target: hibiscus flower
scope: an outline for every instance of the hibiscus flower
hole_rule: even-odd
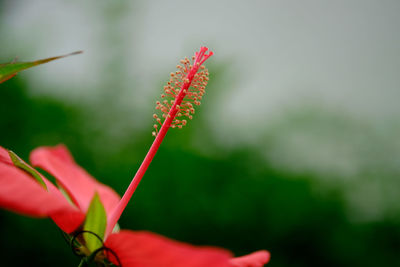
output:
[[[158,124],[154,125],[154,142],[127,190],[122,198],[111,188],[97,181],[82,168],[76,164],[68,149],[62,145],[54,147],[41,147],[34,150],[30,156],[31,166],[10,151],[0,146],[0,207],[25,215],[36,217],[50,217],[65,234],[77,253],[84,256],[83,263],[93,261],[106,265],[111,263],[125,267],[251,267],[262,266],[269,261],[270,254],[266,251],[259,251],[246,256],[234,258],[230,252],[222,248],[194,246],[166,238],[153,233],[142,231],[119,230],[117,222],[149,165],[169,128],[180,128],[187,123],[185,118],[191,119],[194,112],[193,105],[199,105],[208,79],[208,72],[202,65],[212,52],[206,54],[207,48],[203,47],[195,54],[191,65],[188,59],[182,60],[176,72],[171,74],[171,79],[164,88],[163,101],[157,103],[156,107],[163,115],[153,115]],[[55,177],[56,183],[52,183],[33,167],[39,167]],[[160,131],[157,125],[161,125]]]

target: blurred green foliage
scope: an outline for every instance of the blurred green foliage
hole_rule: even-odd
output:
[[[187,242],[220,246],[230,249],[239,255],[259,249],[269,249],[272,254],[271,266],[400,266],[399,252],[400,246],[400,224],[396,220],[362,223],[348,221],[342,192],[337,189],[322,189],[315,176],[307,173],[298,174],[281,169],[267,163],[257,148],[244,146],[231,149],[221,148],[206,132],[201,113],[184,130],[169,132],[133,199],[125,211],[120,221],[121,228],[137,230],[145,229]],[[140,163],[152,141],[150,121],[149,132],[131,132],[136,138],[120,146],[114,146],[112,138],[103,137],[104,146],[94,141],[101,132],[91,128],[90,120],[97,119],[84,105],[72,104],[46,97],[33,97],[28,94],[26,82],[18,77],[0,85],[0,135],[1,145],[14,151],[27,161],[30,150],[38,146],[64,143],[69,147],[79,164],[104,183],[108,184],[122,194]],[[0,254],[2,266],[73,266],[79,264],[55,226],[48,220],[40,220],[23,217],[6,211],[0,211]],[[204,137],[219,153],[204,153],[191,144],[198,135],[199,128],[204,132]],[[104,128],[113,127],[105,123]]]

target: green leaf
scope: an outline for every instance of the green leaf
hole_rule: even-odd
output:
[[[102,204],[99,196],[96,192],[92,200],[87,213],[85,222],[83,228],[84,231],[89,231],[94,233],[99,236],[103,241],[104,235],[106,228],[107,219],[106,218],[106,213],[103,204]],[[86,242],[86,247],[92,252],[102,246],[102,242],[94,235],[91,233],[84,233],[83,235]]]
[[[82,53],[82,51],[78,51],[66,55],[58,56],[44,59],[30,62],[15,62],[0,64],[0,83],[4,82],[13,77],[19,72],[26,69],[39,65],[55,60],[69,56],[78,54]]]
[[[29,165],[16,155],[13,151],[9,150],[8,151],[9,155],[14,165],[19,168],[23,170],[33,177],[35,180],[47,190],[47,187],[45,183],[38,172],[34,168]]]

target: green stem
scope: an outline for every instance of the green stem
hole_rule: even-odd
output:
[[[86,258],[82,258],[82,259],[79,265],[77,266],[80,267],[84,267],[89,266],[88,262],[87,262]]]

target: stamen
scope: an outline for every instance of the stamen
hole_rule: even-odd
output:
[[[202,48],[190,61],[187,57],[179,61],[181,63],[176,66],[177,71],[170,73],[170,79],[164,87],[164,94],[161,94],[161,98],[163,99],[162,104],[158,101],[157,104],[156,109],[163,113],[159,116],[164,119],[164,120],[171,117],[186,117],[188,120],[193,118],[190,114],[195,114],[194,106],[200,106],[202,98],[205,92],[205,86],[209,78],[209,72],[202,63],[204,63],[204,58],[208,58],[212,53],[206,54],[207,49]],[[181,128],[186,125],[187,121],[185,120],[180,120],[178,121],[174,121],[170,126],[176,125],[176,127]],[[164,122],[160,118],[153,116],[161,126]],[[171,112],[174,106],[175,112]],[[159,133],[156,130],[156,135]]]

